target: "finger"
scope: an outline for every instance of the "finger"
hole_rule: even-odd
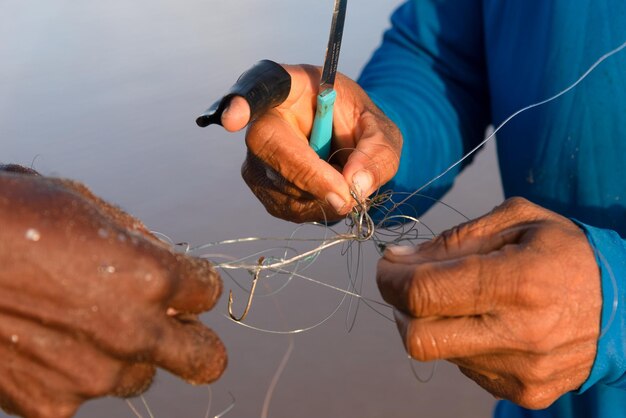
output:
[[[67,389],[63,377],[39,363],[20,354],[13,350],[4,350],[0,347],[0,353],[2,360],[0,367],[0,407],[9,413],[27,417],[58,418],[68,418],[74,415],[81,401],[73,392],[62,389]]]
[[[168,303],[168,307],[184,313],[200,313],[212,309],[219,299],[223,286],[220,276],[210,262],[206,260],[187,256],[180,254],[174,254],[172,258],[174,265],[171,278],[174,282],[174,288],[172,296]]]
[[[307,138],[302,131],[275,113],[271,112],[252,123],[246,136],[247,146],[253,154],[291,183],[298,188],[309,193],[315,198],[330,205],[337,214],[347,214],[353,205],[349,186],[342,175],[331,165],[320,158],[310,146]]]
[[[394,310],[395,321],[408,354],[414,359],[421,361],[429,361],[497,353],[505,349],[498,338],[483,324],[482,318],[476,316],[452,318],[431,318],[417,319],[409,316],[397,310]]]
[[[401,145],[401,135],[395,127],[384,130],[382,126],[383,121],[375,116],[372,112],[366,111],[361,116],[358,123],[356,135],[358,139],[355,151],[350,154],[343,168],[343,175],[347,182],[353,186],[355,190],[362,198],[366,198],[374,192],[383,184],[389,181],[395,174],[399,168]],[[338,140],[341,145],[341,138],[338,134]]]
[[[40,383],[47,389],[40,392],[53,399],[84,400],[104,396],[111,393],[116,386],[125,367],[125,363],[81,335],[63,332],[58,328],[42,325],[37,321],[26,320],[19,317],[8,317],[0,322],[0,340],[7,340],[5,332],[13,336],[12,341],[14,345],[6,354],[2,352],[3,348],[0,344],[0,357],[17,369],[30,370],[31,374],[24,376],[24,379],[31,379],[30,387],[36,388]]]
[[[249,152],[242,168],[242,177],[246,183],[271,215],[279,218],[298,223],[324,220],[329,221],[340,219],[346,215],[337,215],[334,209],[326,202],[320,202],[311,195],[296,187],[279,174],[269,167],[264,165],[256,156]]]
[[[243,129],[249,123],[251,113],[249,104],[247,102],[242,96],[234,96],[231,100],[229,105],[222,115],[221,120],[223,126],[227,131],[234,132]]]
[[[379,261],[377,271],[377,283],[383,299],[398,309],[415,317],[476,315],[492,312],[503,297],[509,293],[517,273],[516,269],[517,261],[514,251],[507,247],[500,252],[489,255],[464,257],[459,259],[418,264],[404,264],[391,262],[383,258]]]
[[[489,221],[482,218],[475,221],[459,225],[442,233],[434,239],[413,247],[397,246],[388,247],[382,257],[395,263],[410,264],[437,261],[451,260],[473,255],[482,255],[497,251],[508,245],[519,243],[526,233],[528,229],[527,225],[517,225],[497,230],[487,230],[490,226]]]
[[[155,348],[154,355],[154,361],[158,366],[166,369],[193,384],[208,384],[217,379],[225,369],[227,361],[226,351],[222,343],[215,333],[198,321],[182,323],[174,318],[167,318],[167,324]]]
[[[522,198],[510,198],[487,214],[474,220],[464,223],[445,232],[429,242],[420,245],[419,249],[421,253],[438,260],[455,258],[471,254],[486,254],[499,249],[505,245],[522,241],[526,233],[543,220],[563,220],[559,216],[540,207]]]
[[[147,363],[133,363],[124,368],[118,382],[110,394],[110,395],[118,397],[134,397],[146,392],[151,385],[157,370],[154,365]]]

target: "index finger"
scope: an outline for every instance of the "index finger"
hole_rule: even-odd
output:
[[[246,136],[246,144],[252,153],[275,171],[281,174],[287,181],[321,201],[325,201],[333,207],[338,214],[346,214],[352,208],[352,199],[350,193],[350,188],[343,175],[327,162],[321,159],[310,146],[308,139],[305,135],[311,127],[300,127],[297,117],[286,110],[282,115],[279,110],[274,109],[251,124]]]
[[[168,308],[174,308],[177,312],[188,313],[200,313],[212,309],[218,301],[223,289],[222,279],[209,261],[180,254],[174,254],[174,265],[171,272],[173,282],[173,293],[168,302]]]
[[[416,318],[424,317],[477,315],[492,312],[498,302],[513,288],[517,272],[515,258],[510,249],[505,248],[501,252],[484,255],[474,255],[458,259],[411,264],[394,263],[384,259],[379,260],[377,272],[377,283],[383,299],[398,309]]]

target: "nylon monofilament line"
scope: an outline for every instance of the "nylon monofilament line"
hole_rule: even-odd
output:
[[[317,247],[290,257],[285,257],[278,259],[269,258],[262,264],[249,264],[243,261],[250,257],[216,264],[218,268],[225,270],[247,270],[251,272],[271,271],[278,272],[284,272],[287,267],[314,258],[322,252],[338,245],[354,241],[362,242],[372,240],[376,243],[379,249],[383,249],[389,241],[395,243],[433,238],[437,234],[421,222],[417,216],[401,215],[396,215],[392,212],[399,207],[406,204],[411,197],[422,196],[420,192],[448,173],[476,152],[483,146],[495,137],[498,132],[512,120],[521,114],[535,108],[551,102],[566,94],[575,88],[584,80],[601,64],[606,60],[626,48],[626,41],[604,54],[593,63],[590,67],[569,86],[550,97],[522,108],[510,115],[489,134],[486,138],[457,161],[413,192],[407,194],[399,202],[394,202],[389,209],[382,207],[382,203],[386,200],[392,200],[394,195],[387,192],[368,200],[367,204],[352,192],[353,197],[357,203],[355,211],[348,215],[350,233],[342,234],[336,234],[332,237],[320,239],[307,239],[285,238],[284,241],[322,241]],[[280,240],[276,238],[251,237],[206,244],[193,248],[186,247],[187,251],[191,252],[222,244],[231,244],[262,241]],[[381,228],[380,225],[397,222],[396,227],[402,228],[407,222],[424,226],[429,232],[428,237],[421,236],[418,232],[410,228],[408,230],[402,229],[394,231],[393,228]],[[370,207],[379,207],[388,213],[376,226],[367,212]],[[359,293],[337,288],[346,298],[348,292],[351,297],[360,297]],[[425,195],[424,197],[441,203],[459,213],[467,219],[461,212],[438,200]],[[293,275],[300,278],[305,277],[301,275]],[[301,332],[306,329],[301,329],[296,332]],[[322,323],[329,319],[325,318]]]
[[[622,44],[606,53],[599,58],[573,83],[553,96],[520,109],[512,114],[496,127],[492,133],[488,135],[485,139],[457,161],[447,168],[442,172],[427,182],[397,204],[401,205],[433,183],[445,175],[479,150],[483,146],[493,139],[498,132],[513,119],[521,114],[534,108],[542,106],[555,100],[572,90],[591,74],[599,65],[609,58],[626,48],[626,40]],[[395,210],[397,206],[393,206],[391,210]]]

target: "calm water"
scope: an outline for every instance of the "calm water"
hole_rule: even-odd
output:
[[[218,128],[197,129],[194,117],[222,94],[242,71],[262,57],[285,62],[322,63],[333,1],[242,0],[224,1],[109,0],[105,2],[57,0],[0,0],[0,161],[34,165],[40,172],[82,180],[100,195],[144,220],[149,227],[193,244],[244,236],[289,236],[295,226],[269,217],[243,184],[238,171],[245,152],[242,134],[227,135]],[[489,416],[494,401],[447,363],[440,363],[433,380],[420,385],[412,375],[394,325],[362,306],[353,331],[346,332],[347,309],[343,308],[326,324],[294,338],[295,348],[273,396],[269,417],[468,417]],[[240,327],[226,320],[224,299],[214,312],[202,318],[218,331],[229,349],[230,365],[224,377],[213,386],[213,415],[229,405],[231,391],[237,404],[228,417],[258,417],[271,379],[291,340],[287,337],[265,334]],[[337,293],[306,283],[294,283],[276,298],[258,302],[250,314],[249,322],[271,329],[295,329],[312,325],[328,315],[341,300]],[[378,42],[390,14],[399,1],[351,1],[339,70],[355,77]],[[472,218],[490,209],[502,199],[493,148],[489,147],[460,179],[446,200]],[[207,406],[207,388],[192,388],[162,372],[147,397],[156,417],[203,417]],[[306,273],[315,278],[345,288],[346,259],[333,249]],[[124,403],[114,398],[89,402],[79,412],[80,417],[134,416]],[[363,246],[364,294],[377,299],[378,295],[374,281],[375,251],[367,244]],[[424,219],[438,231],[463,220],[449,210],[437,206]],[[225,277],[226,290],[235,285]],[[232,248],[233,255],[248,248]],[[430,365],[418,369],[428,375]]]

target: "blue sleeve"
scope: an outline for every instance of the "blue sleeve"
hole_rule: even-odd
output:
[[[601,284],[603,303],[601,317],[601,328],[596,357],[590,374],[587,380],[579,390],[580,394],[596,384],[602,384],[616,388],[626,389],[626,242],[614,231],[592,227],[578,222],[583,229],[595,253],[597,262],[601,272]]]
[[[392,15],[392,28],[385,33],[383,42],[363,71],[359,82],[375,103],[401,130],[404,141],[399,171],[386,187],[398,192],[412,192],[443,171],[482,140],[490,116],[483,36],[481,0],[442,1],[438,0],[416,0],[405,3]],[[460,166],[421,192],[438,199],[451,187]],[[409,202],[421,214],[432,204],[432,200],[418,198]]]

